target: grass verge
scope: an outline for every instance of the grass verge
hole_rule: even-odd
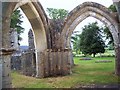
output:
[[[13,71],[12,74],[12,79],[13,87],[18,88],[69,88],[74,87],[78,85],[82,85],[97,84],[115,84],[120,83],[118,80],[120,80],[120,78],[119,78],[115,75],[114,74],[115,66],[115,62],[114,57],[105,57],[97,58],[99,57],[93,58],[91,59],[93,60],[80,60],[80,57],[75,57],[74,59],[75,65],[73,69],[72,67],[72,72],[74,72],[70,75],[59,77],[52,77],[41,79],[39,79],[32,77],[25,76]],[[112,62],[106,63],[95,63],[96,60],[112,60]]]

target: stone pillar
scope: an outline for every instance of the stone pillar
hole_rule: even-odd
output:
[[[0,0],[0,48],[2,48],[2,42],[1,44],[2,40],[2,16],[1,18],[2,14],[2,2]],[[1,90],[2,88],[2,57],[1,56],[2,56],[0,51],[0,89]]]
[[[116,66],[115,70],[117,70],[115,71],[116,75],[120,76],[120,35],[117,36],[119,37],[119,43],[118,43],[118,46],[115,48],[115,52],[116,52],[116,65],[115,66]],[[120,0],[113,0],[113,2],[116,7],[118,14],[120,14]],[[120,20],[120,15],[118,15],[119,17],[118,19]],[[119,24],[119,31],[120,31],[120,24]],[[119,33],[120,33],[120,32]]]
[[[68,37],[67,42],[66,48],[67,47],[69,49],[71,49],[70,56],[70,63],[73,68],[74,64],[74,61],[72,51],[71,41],[71,37]]]
[[[2,70],[3,68],[2,77],[2,87],[5,88],[11,88],[12,87],[11,83],[12,85],[11,77],[10,72],[11,74],[10,70],[11,72],[10,67],[10,56],[8,55],[6,56],[2,56],[3,63]]]
[[[11,58],[11,55],[14,50],[12,49],[6,49],[2,48],[0,51],[1,52],[2,66],[2,88],[11,88],[12,87],[11,74],[10,76],[11,70],[10,62]]]
[[[0,6],[2,6],[2,38],[1,37],[2,41],[0,43],[2,42],[2,46],[0,48],[0,55],[2,55],[2,88],[10,88],[12,87],[11,83],[10,70],[11,69],[10,64],[11,55],[14,50],[13,49],[9,49],[11,48],[10,45],[11,47],[10,41],[10,37],[9,33],[10,29],[10,24],[11,20],[10,18],[12,13],[14,9],[16,4],[18,3],[16,2],[10,2],[12,3],[8,2],[2,2],[2,5],[1,4]]]
[[[44,77],[43,72],[44,72],[42,66],[43,68],[43,59],[41,57],[42,52],[36,52],[36,77],[39,78],[43,78]]]
[[[36,77],[39,77],[39,65],[38,62],[39,64],[38,56],[40,59],[39,54],[37,51],[38,50],[35,51],[36,57]]]
[[[116,65],[115,70],[115,74],[119,76],[120,76],[120,46],[116,47],[118,48],[115,48],[116,55],[115,60],[116,58],[115,67]]]
[[[0,90],[2,89],[2,55],[0,55]]]
[[[117,76],[120,76],[120,32],[118,33],[118,43],[117,43],[118,45],[115,46],[115,54],[116,54],[115,60],[117,60],[115,61],[115,73]],[[119,30],[120,30],[120,26],[119,26]],[[119,24],[120,25],[120,24]]]
[[[118,18],[120,21],[120,0],[113,0],[113,2],[116,7],[118,15],[119,18]]]

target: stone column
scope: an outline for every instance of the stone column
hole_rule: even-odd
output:
[[[115,5],[115,6],[117,10],[118,17],[119,23],[120,21],[120,0],[112,0],[114,5]]]
[[[0,90],[2,89],[2,59],[0,55]]]
[[[10,76],[11,70],[10,62],[11,58],[11,55],[14,50],[12,49],[6,49],[2,48],[0,51],[1,53],[1,57],[0,57],[2,60],[2,88],[11,88],[12,87],[11,74]]]
[[[115,74],[119,76],[120,76],[120,31],[118,34],[118,44],[119,45],[115,46],[115,55],[116,53],[115,61],[116,59],[115,64]],[[120,28],[120,26],[118,27]],[[119,30],[120,30],[120,29],[119,29]]]
[[[10,2],[12,3],[8,2],[2,2],[2,36],[1,34],[2,38],[1,37],[2,41],[0,43],[2,42],[2,46],[0,47],[0,51],[2,62],[2,88],[10,88],[12,87],[11,83],[10,70],[11,72],[10,68],[11,70],[10,63],[11,55],[14,50],[13,49],[9,49],[11,48],[10,39],[9,30],[10,32],[10,24],[11,20],[10,18],[14,8],[16,7],[14,6],[18,3],[16,2]]]
[[[10,73],[11,73],[10,70],[11,72],[10,67],[10,56],[8,55],[6,56],[2,56],[3,63],[2,68],[3,72],[2,70],[2,88],[11,88],[12,87],[12,83]]]
[[[120,76],[120,46],[116,47],[118,48],[115,48],[116,55],[115,60],[116,58],[115,67],[116,65],[115,70],[116,70],[115,73],[116,75]]]
[[[70,42],[71,38],[72,37],[68,37],[67,42],[67,43],[66,47],[69,49],[71,49],[70,56],[70,62],[72,68],[74,65],[74,61],[72,51],[71,40]]]
[[[43,78],[44,77],[43,74],[44,70],[43,72],[43,60],[41,56],[42,52],[36,52],[36,77],[39,78]]]
[[[2,14],[2,2],[0,2],[0,48],[2,48],[2,42],[1,44],[2,40],[2,16],[1,18]],[[2,89],[2,58],[0,53],[0,90]]]
[[[39,64],[38,56],[40,59],[39,54],[37,51],[38,50],[35,50],[36,58],[35,56],[36,60],[36,77],[39,78],[39,65],[38,62]]]
[[[116,55],[116,69],[115,67],[116,71],[115,74],[116,72],[116,75],[120,76],[120,36],[118,33],[119,41],[118,45],[115,49]],[[113,2],[116,7],[118,14],[120,14],[120,10],[119,6],[120,4],[120,0],[113,0]],[[119,25],[119,32],[120,34],[120,23]],[[120,20],[120,15],[118,15],[119,18],[118,19]]]

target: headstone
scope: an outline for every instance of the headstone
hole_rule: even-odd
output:
[[[80,60],[93,60],[90,58],[80,58]]]
[[[95,61],[95,63],[108,63],[113,61],[111,60],[99,60]]]

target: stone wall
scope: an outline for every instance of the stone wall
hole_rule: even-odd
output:
[[[43,52],[38,53],[38,56],[40,57],[37,57],[42,59],[38,62],[39,66],[39,75],[41,76],[37,76],[40,78],[52,76],[59,76],[57,75],[61,76],[66,75],[71,73],[71,66],[70,62],[71,56],[70,58],[71,54],[71,50],[67,49],[62,50],[58,49],[57,51],[57,49],[53,50],[51,49],[49,49]]]
[[[114,20],[114,18],[111,12],[105,7],[99,4],[91,2],[87,2],[82,4],[83,5],[78,6],[72,11],[70,12],[65,21],[56,20],[54,21],[49,20],[48,22],[48,19],[40,3],[38,2],[31,2],[33,3],[26,4],[22,6],[21,7],[31,23],[32,26],[36,36],[36,45],[38,53],[37,54],[37,60],[33,60],[34,53],[33,55],[31,52],[23,54],[21,60],[21,65],[22,73],[26,75],[30,75],[34,76],[36,72],[35,69],[35,63],[32,62],[38,61],[36,62],[38,65],[38,69],[36,69],[40,71],[37,72],[39,77],[43,78],[44,77],[62,75],[66,75],[71,73],[71,62],[70,64],[71,56],[71,52],[69,49],[65,49],[66,47],[67,38],[69,35],[69,33],[68,28],[69,30],[72,25],[74,26],[74,21],[76,18],[80,18],[79,16],[87,14],[88,16],[91,15],[91,11],[92,13],[92,15],[97,18],[102,18],[99,20],[103,20],[103,22],[108,24],[108,26],[112,28],[114,25],[116,30],[113,29],[113,37],[117,37],[115,38],[116,44],[116,73],[119,77],[120,75],[120,47],[119,33],[119,29],[118,29],[120,25],[119,26],[118,18]],[[10,17],[17,3],[18,2],[11,3],[7,2],[3,2],[2,9],[3,9],[2,16],[2,34],[0,31],[0,36],[3,36],[0,38],[0,42],[2,38],[2,44],[0,54],[4,56],[2,56],[2,64],[3,62],[2,69],[2,87],[5,88],[11,88],[11,80],[10,71],[11,73],[10,67],[10,63],[11,55],[14,50],[11,49],[9,33],[10,27]],[[103,17],[98,17],[101,16]],[[64,21],[64,26],[63,24]],[[110,26],[113,25],[112,27]],[[50,23],[50,27],[49,25]],[[47,41],[46,39],[47,37]]]
[[[18,71],[21,70],[21,56],[12,56],[11,59],[11,69],[14,70]]]
[[[32,30],[30,28],[29,34],[28,32],[28,37],[29,49],[25,51],[22,51],[18,50],[12,54],[11,61],[11,69],[14,70],[18,71],[25,75],[31,76],[35,76],[36,72],[36,64],[35,53],[34,38]],[[17,38],[17,35],[13,29],[11,33],[10,32],[11,36],[10,41],[11,41],[12,47],[14,47],[18,46],[18,43],[14,43],[15,35]]]
[[[36,74],[36,67],[34,61],[35,61],[34,54],[35,53],[27,52],[25,53],[23,53],[21,57],[21,73],[28,76],[35,76]]]
[[[62,31],[63,24],[64,20],[59,19],[55,20],[50,20],[52,19],[49,20],[50,24],[49,27],[50,31],[51,45],[51,49],[57,49],[56,45],[58,44],[56,44],[59,38]]]
[[[12,56],[11,61],[11,70],[19,71],[20,72],[24,75],[31,76],[35,76],[36,74],[36,64],[35,53],[34,52],[30,52],[28,51],[21,54],[23,55],[20,56]]]

